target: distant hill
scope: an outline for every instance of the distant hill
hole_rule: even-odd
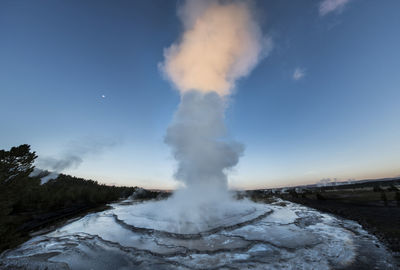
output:
[[[372,187],[376,185],[383,186],[400,185],[400,177],[394,177],[390,178],[367,179],[338,182],[330,182],[323,184],[320,183],[303,185],[276,188],[258,189],[255,190],[262,190],[274,193],[277,192],[286,192],[289,190],[315,189],[323,189],[327,190],[332,189],[346,189],[366,187]]]

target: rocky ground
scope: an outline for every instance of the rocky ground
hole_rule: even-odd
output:
[[[307,206],[323,212],[333,214],[342,218],[356,221],[365,229],[370,233],[373,234],[391,250],[399,262],[400,260],[400,199],[399,180],[394,181],[378,182],[367,182],[359,184],[338,186],[303,188],[296,188],[281,190],[277,192],[273,193],[267,190],[246,191],[245,195],[250,197],[254,200],[267,202],[276,196],[286,200]]]

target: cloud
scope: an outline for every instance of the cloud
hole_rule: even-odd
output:
[[[346,4],[350,2],[350,0],[324,0],[320,3],[319,8],[319,12],[320,16],[324,16],[332,12],[341,11],[344,7]]]
[[[306,74],[305,70],[301,68],[297,67],[294,72],[293,75],[293,79],[297,81],[298,80],[299,80],[305,76]]]

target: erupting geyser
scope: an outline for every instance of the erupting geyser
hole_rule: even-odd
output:
[[[165,51],[165,63],[161,65],[163,71],[181,93],[181,102],[165,138],[166,143],[171,146],[174,156],[178,162],[178,167],[175,178],[184,184],[184,187],[176,192],[171,200],[181,201],[185,208],[177,209],[184,218],[195,215],[199,218],[206,218],[207,214],[216,210],[206,211],[207,205],[215,207],[229,201],[230,197],[228,193],[226,171],[236,165],[244,148],[240,143],[229,141],[226,137],[226,131],[224,123],[224,113],[226,105],[226,99],[234,87],[236,80],[241,77],[247,75],[271,46],[271,42],[262,36],[261,31],[255,20],[248,2],[230,1],[187,1],[179,13],[184,25],[185,30],[179,42],[172,45]]]
[[[224,120],[224,103],[220,96],[214,92],[206,93],[202,93],[198,91],[192,91],[184,94],[172,124],[168,129],[165,141],[171,146],[174,155],[178,162],[178,168],[174,177],[183,183],[184,187],[176,191],[171,199],[176,201],[175,206],[180,213],[180,218],[191,218],[195,217],[197,221],[208,214],[207,206],[212,206],[214,207],[230,200],[227,188],[227,178],[225,171],[237,164],[239,157],[243,150],[243,146],[241,144],[224,140],[225,133]]]
[[[175,178],[182,183],[182,187],[175,192],[171,198],[164,202],[150,203],[139,207],[142,215],[149,216],[167,225],[162,229],[179,233],[196,232],[212,229],[229,216],[244,216],[255,211],[254,204],[234,201],[228,191],[227,171],[236,165],[244,149],[242,144],[229,140],[224,123],[224,117],[228,96],[234,88],[236,80],[248,74],[263,56],[266,56],[271,46],[271,41],[262,36],[261,30],[254,18],[249,2],[245,1],[193,1],[187,1],[178,11],[184,26],[184,32],[179,41],[165,50],[165,61],[160,66],[161,70],[179,91],[181,95],[181,100],[177,111],[165,137],[165,142],[172,148],[172,152],[178,163]]]

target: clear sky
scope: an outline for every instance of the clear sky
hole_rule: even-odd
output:
[[[77,152],[84,162],[63,172],[94,179],[104,183],[143,186],[149,188],[173,188],[176,184],[172,177],[175,163],[163,141],[167,127],[179,102],[179,94],[163,76],[158,66],[163,60],[163,50],[179,38],[183,28],[175,12],[181,2],[152,0],[122,1],[2,0],[0,6],[0,149],[26,143],[30,144],[39,156],[57,158]],[[237,167],[230,174],[230,186],[237,188],[273,187],[317,182],[323,178],[336,178],[340,180],[400,176],[400,15],[400,1],[348,0],[293,1],[289,0],[255,1],[263,33],[273,40],[273,49],[246,78],[240,80],[231,98],[226,117],[230,136],[245,145],[246,150]]]

